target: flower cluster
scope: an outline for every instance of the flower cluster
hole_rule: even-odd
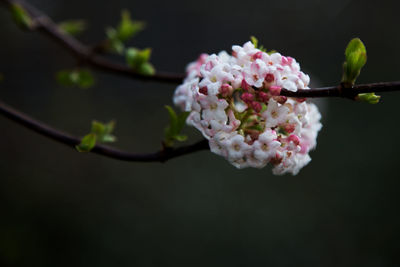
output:
[[[202,54],[197,61],[190,64],[187,68],[187,76],[183,84],[176,89],[173,100],[183,110],[191,112],[186,123],[194,126],[208,139],[211,151],[226,158],[229,162],[238,168],[251,167],[262,168],[270,162],[273,166],[273,174],[279,174],[290,173],[297,174],[301,168],[310,162],[309,151],[315,147],[317,134],[321,127],[320,120],[320,113],[315,105],[298,98],[289,98],[280,95],[282,87],[293,92],[299,89],[308,89],[309,76],[300,71],[300,67],[296,60],[290,57],[285,57],[278,53],[266,53],[256,48],[250,41],[241,46],[233,46],[232,56],[223,51],[218,54],[208,55]]]

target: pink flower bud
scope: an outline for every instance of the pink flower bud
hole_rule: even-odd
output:
[[[293,61],[293,58],[289,57],[282,56],[282,65],[291,65]]]
[[[247,91],[252,87],[244,80],[246,79],[243,79],[241,84],[241,88],[246,91]]]
[[[199,57],[197,61],[197,63],[202,64],[204,64],[207,58],[208,58],[208,54],[202,53]]]
[[[254,95],[250,93],[244,93],[241,95],[241,99],[246,103],[251,103],[254,99]]]
[[[260,51],[256,53],[252,56],[253,61],[254,60],[263,58],[262,57],[262,52]]]
[[[259,102],[255,101],[254,101],[251,103],[251,107],[258,113],[261,111],[262,107],[262,106]]]
[[[275,96],[279,96],[282,88],[279,86],[270,86],[269,90],[271,94],[271,95]]]
[[[208,95],[208,90],[206,86],[202,87],[199,89],[199,92],[205,95]]]
[[[267,75],[266,73],[265,80],[266,82],[270,83],[274,81],[275,79],[273,74],[269,73]]]
[[[230,85],[226,83],[224,83],[220,88],[220,92],[223,97],[226,97],[232,94],[233,90],[233,87]]]
[[[287,124],[284,126],[284,130],[288,133],[290,133],[294,132],[295,128],[295,125],[293,124]]]
[[[293,142],[296,146],[300,144],[300,140],[298,136],[293,134],[288,137],[288,141]]]
[[[269,96],[268,94],[262,91],[261,90],[258,94],[259,99],[263,102],[266,103],[268,102],[270,97]]]

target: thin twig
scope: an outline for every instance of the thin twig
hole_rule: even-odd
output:
[[[282,89],[280,95],[290,97],[310,98],[325,97],[339,97],[353,99],[354,101],[354,97],[361,93],[369,93],[373,92],[378,93],[394,91],[400,91],[400,81],[393,82],[385,82],[365,84],[356,85],[351,88],[343,88],[341,85],[337,86],[319,88],[307,89],[300,89],[295,92],[290,91],[286,89]]]
[[[186,146],[182,146],[177,148],[166,148],[156,152],[143,154],[126,152],[117,149],[102,145],[96,145],[91,151],[91,152],[112,158],[125,161],[144,162],[164,162],[173,158],[203,150],[205,150],[209,148],[207,140],[203,140],[194,144]],[[11,120],[20,124],[25,127],[46,137],[73,148],[81,142],[80,138],[72,136],[62,131],[53,128],[45,123],[38,121],[0,101],[0,113]]]
[[[88,65],[99,70],[113,73],[144,81],[157,81],[178,84],[182,82],[184,78],[184,74],[156,71],[155,75],[143,75],[124,65],[116,63],[96,54],[91,47],[85,45],[72,36],[61,31],[56,23],[55,23],[45,14],[26,2],[21,0],[0,0],[0,1],[9,5],[18,4],[28,12],[33,22],[33,26],[32,30],[37,30],[45,34],[59,43],[72,53],[80,62],[80,63]]]

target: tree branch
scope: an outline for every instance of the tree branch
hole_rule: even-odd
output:
[[[286,89],[282,89],[280,95],[290,97],[308,98],[327,97],[337,97],[348,98],[353,100],[358,94],[363,93],[369,93],[373,92],[378,93],[394,91],[400,91],[400,81],[393,82],[385,82],[366,84],[356,85],[351,88],[344,88],[340,85],[336,86],[319,88],[307,89],[300,89],[295,92],[290,91]]]
[[[102,145],[96,145],[91,151],[91,152],[119,160],[139,162],[163,162],[181,156],[199,151],[209,149],[208,140],[203,140],[194,144],[177,148],[168,148],[152,153],[143,154],[126,152],[117,149]],[[27,128],[44,136],[73,148],[82,141],[78,138],[70,135],[59,130],[55,129],[20,112],[0,101],[0,113],[11,120],[16,122]]]
[[[102,145],[96,145],[91,152],[115,159],[126,161],[149,162],[164,162],[170,159],[209,148],[207,140],[203,140],[194,144],[177,148],[165,148],[157,152],[144,154],[130,153],[106,146]],[[282,89],[281,95],[292,97],[341,97],[353,99],[359,93],[377,92],[379,93],[391,91],[400,91],[400,82],[387,82],[380,83],[357,85],[352,88],[342,88],[342,86],[319,88],[304,90],[299,90],[296,92],[292,92],[286,89]],[[81,140],[64,132],[55,129],[20,112],[8,106],[0,101],[0,113],[11,120],[16,122],[31,130],[56,141],[72,147],[80,144]]]
[[[97,55],[92,47],[86,46],[73,37],[61,31],[57,25],[46,15],[29,4],[22,0],[0,0],[0,1],[9,5],[18,4],[22,6],[32,17],[34,24],[33,30],[39,30],[59,43],[72,53],[81,63],[86,64],[100,70],[126,76],[135,79],[146,81],[154,81],[174,83],[178,84],[182,82],[184,78],[184,74],[171,73],[167,72],[158,72],[154,75],[150,76],[139,74],[134,70],[124,65],[112,62],[104,57]],[[340,85],[336,86],[303,90],[299,90],[295,92],[290,91],[283,88],[281,91],[282,96],[303,98],[326,97],[339,97],[353,99],[360,93],[375,92],[377,93],[389,91],[400,91],[400,82],[383,82],[369,84],[357,85],[352,88],[344,88]]]
[[[60,30],[57,24],[52,21],[48,16],[34,7],[22,0],[0,0],[0,1],[10,6],[14,4],[18,4],[28,12],[33,22],[32,30],[37,30],[43,33],[62,45],[62,46],[68,50],[83,64],[85,64],[99,70],[126,76],[135,79],[146,81],[157,81],[178,84],[182,82],[185,76],[184,74],[156,71],[155,75],[143,75],[124,65],[116,63],[96,54],[91,47],[85,45],[72,36],[65,33]]]

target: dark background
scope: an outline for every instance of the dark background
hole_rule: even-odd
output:
[[[399,251],[400,224],[399,207],[399,152],[400,147],[397,93],[384,94],[380,105],[370,105],[339,99],[329,99],[323,102],[323,128],[318,138],[318,148],[311,153],[312,162],[296,176],[272,176],[270,168],[237,170],[222,158],[206,151],[181,157],[164,164],[126,163],[91,154],[80,154],[72,149],[36,134],[0,116],[0,262],[5,266],[364,266],[400,266],[395,256]],[[340,80],[344,48],[352,37],[359,37],[366,43],[369,59],[359,79],[359,83],[400,80],[399,1],[304,0],[300,1],[208,1],[148,1],[30,0],[57,21],[74,18],[85,18],[90,24],[90,30],[80,38],[88,44],[104,39],[104,28],[109,25],[117,25],[121,8],[128,8],[135,19],[147,21],[147,29],[132,41],[131,45],[153,48],[152,62],[160,70],[182,72],[186,64],[203,52],[211,53],[229,49],[234,44],[243,44],[253,34],[268,48],[296,58],[305,72],[310,74],[314,86],[336,85]],[[175,85],[141,82],[96,72],[97,86],[87,90],[59,86],[54,79],[54,71],[73,67],[75,63],[72,57],[58,45],[38,33],[25,33],[15,26],[8,11],[0,8],[0,71],[6,78],[0,85],[0,97],[5,102],[56,127],[81,136],[88,132],[91,120],[117,120],[118,147],[130,151],[144,152],[158,149],[168,117],[162,105],[170,104]],[[188,128],[192,143],[201,138],[200,133]]]

